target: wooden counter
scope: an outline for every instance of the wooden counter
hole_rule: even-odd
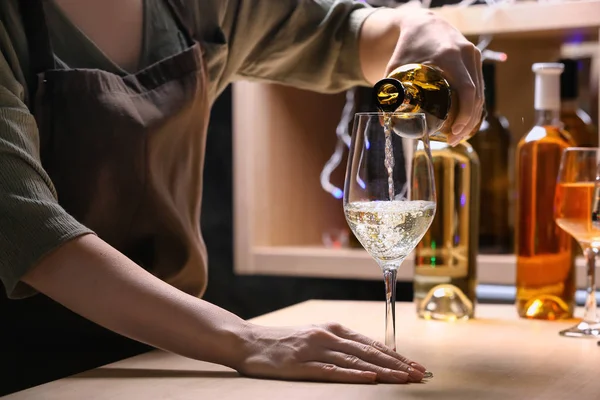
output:
[[[459,400],[532,399],[554,400],[573,399],[590,400],[600,398],[600,348],[596,340],[563,338],[556,333],[574,321],[560,322],[527,321],[518,319],[513,306],[479,305],[477,311],[478,319],[467,322],[447,323],[419,320],[411,303],[398,304],[397,336],[400,352],[422,363],[436,375],[426,383],[402,385],[351,385],[247,379],[226,368],[156,351],[4,397],[11,400],[26,399],[52,400],[141,399],[218,399],[347,400],[426,399]],[[351,302],[311,301],[256,318],[255,323],[267,325],[289,325],[336,321],[372,337],[382,340],[384,325],[384,306],[382,302]]]

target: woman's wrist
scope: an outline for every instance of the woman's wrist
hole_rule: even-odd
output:
[[[250,353],[250,344],[253,340],[254,334],[254,325],[229,312],[203,300],[199,300],[201,304],[197,311],[196,326],[197,337],[195,349],[189,356],[195,359],[222,365],[233,369],[238,370]]]
[[[359,44],[360,61],[363,74],[367,81],[373,84],[377,81],[385,76],[388,65],[397,45],[400,34],[401,11],[396,9],[382,8],[366,18],[361,29]]]

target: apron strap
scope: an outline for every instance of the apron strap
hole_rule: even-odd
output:
[[[29,63],[30,65],[27,75],[28,88],[25,101],[29,106],[30,110],[33,112],[35,96],[37,92],[40,74],[48,70],[55,69],[56,65],[46,21],[43,5],[43,0],[33,0],[29,1],[20,1],[19,6],[21,15],[28,44]]]
[[[184,0],[165,0],[168,5],[181,32],[185,35],[189,46],[191,46],[196,42],[194,38],[193,31],[190,24],[188,19],[184,18],[184,15],[190,15],[189,11],[186,11],[186,8],[184,4]]]
[[[43,0],[31,0],[26,2],[19,2],[21,15],[22,15],[25,32],[27,36],[31,70],[35,75],[51,69],[55,69],[55,61],[48,30],[43,5]]]

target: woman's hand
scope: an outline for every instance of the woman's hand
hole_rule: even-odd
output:
[[[455,136],[449,143],[454,144],[467,135],[475,128],[481,118],[484,101],[484,87],[481,64],[481,52],[455,28],[441,17],[429,10],[410,6],[393,9],[382,9],[374,13],[366,19],[361,32],[361,62],[365,76],[372,82],[386,76],[396,67],[410,63],[417,63],[435,65],[444,71],[444,75],[452,87],[458,91],[459,103],[459,112],[454,122],[452,130]]]
[[[424,378],[425,367],[401,356],[384,345],[337,324],[325,324],[312,326],[288,328],[253,326],[249,329],[246,348],[246,354],[237,369],[241,374],[254,377],[351,383],[372,383],[377,382],[396,383],[419,382]]]

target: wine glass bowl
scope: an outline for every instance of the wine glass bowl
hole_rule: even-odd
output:
[[[386,345],[395,349],[395,302],[396,272],[404,260],[414,249],[429,228],[436,211],[436,198],[432,164],[425,115],[421,113],[359,113],[355,115],[352,138],[345,179],[343,206],[347,223],[358,240],[383,271],[386,290]]]
[[[600,189],[600,148],[587,148],[571,147],[564,150],[557,179],[555,198],[554,215],[557,225],[575,239],[581,247],[586,258],[587,270],[587,294],[584,317],[580,323],[559,333],[563,336],[574,337],[600,337],[600,319],[597,313],[597,307],[595,293],[595,259],[600,249],[600,221],[599,217],[600,207],[599,201]]]

